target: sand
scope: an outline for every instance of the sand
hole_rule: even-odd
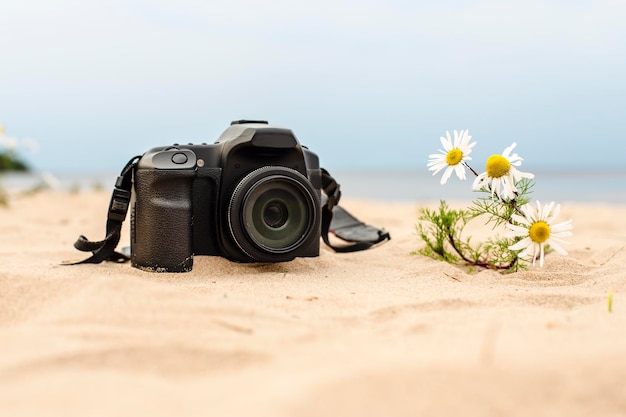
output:
[[[217,257],[196,257],[193,271],[186,274],[159,274],[140,271],[127,264],[60,266],[61,261],[77,261],[85,256],[71,247],[79,233],[96,240],[103,238],[108,191],[46,191],[28,195],[14,195],[9,208],[0,208],[0,416],[417,416],[626,416],[626,207],[601,204],[563,204],[561,219],[574,218],[574,233],[567,258],[551,252],[544,267],[506,275],[491,271],[474,272],[409,253],[422,246],[414,231],[418,208],[435,203],[391,203],[344,200],[345,207],[369,223],[388,228],[394,240],[369,251],[338,255],[324,248],[319,258],[299,259],[286,264],[239,265]],[[121,245],[129,244],[126,228]],[[612,293],[612,313],[607,307]]]

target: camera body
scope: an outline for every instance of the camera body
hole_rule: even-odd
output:
[[[160,146],[147,151],[138,162],[133,179],[133,198],[131,202],[131,261],[133,266],[146,270],[166,272],[186,272],[192,269],[194,255],[221,256],[237,262],[286,262],[298,257],[313,257],[319,255],[321,227],[321,173],[318,156],[300,144],[290,129],[270,125],[265,121],[233,121],[214,144]]]

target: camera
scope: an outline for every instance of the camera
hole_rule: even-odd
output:
[[[141,155],[134,172],[131,208],[131,264],[138,268],[151,271],[184,272],[191,270],[194,255],[221,256],[236,262],[281,262],[290,261],[297,257],[314,257],[319,255],[322,212],[321,194],[322,176],[318,156],[300,144],[290,129],[271,125],[266,121],[239,120],[232,123],[213,144],[191,144],[156,147]]]
[[[75,249],[92,254],[82,261],[66,263],[72,265],[109,261],[122,263],[130,259],[133,266],[143,270],[157,272],[186,272],[192,269],[194,255],[221,256],[236,262],[287,262],[299,257],[314,257],[319,255],[320,239],[335,252],[342,253],[365,250],[391,239],[390,234],[383,228],[377,228],[362,222],[338,205],[341,195],[340,186],[326,170],[320,167],[317,155],[299,143],[291,130],[271,125],[266,121],[239,120],[231,123],[214,144],[192,144],[157,147],[129,160],[116,180],[107,212],[106,233],[104,240],[93,241],[81,234],[74,244]],[[130,257],[126,247],[116,251],[129,208],[131,212],[131,234]],[[329,233],[345,242],[339,246],[330,241]]]

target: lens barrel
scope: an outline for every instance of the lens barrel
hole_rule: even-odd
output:
[[[271,262],[290,260],[297,256],[300,248],[310,243],[312,239],[319,239],[319,233],[317,229],[320,206],[318,195],[307,178],[295,170],[277,166],[266,166],[251,172],[238,183],[231,196],[228,208],[228,224],[233,240],[241,250],[256,261]]]

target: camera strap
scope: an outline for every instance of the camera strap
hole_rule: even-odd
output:
[[[321,235],[325,244],[337,252],[354,252],[368,249],[377,244],[391,239],[390,234],[384,228],[380,229],[366,224],[359,220],[337,204],[342,196],[339,185],[326,169],[322,169],[322,188],[327,198],[325,203],[322,208],[322,228]],[[329,233],[351,244],[339,246],[334,245],[330,242]]]
[[[326,170],[322,168],[322,188],[326,198],[322,208],[322,225],[321,236],[325,244],[337,252],[351,252],[364,250],[390,239],[389,233],[384,229],[379,229],[363,223],[338,205],[341,195],[339,184]],[[88,263],[99,263],[106,261],[122,263],[130,260],[129,256],[115,250],[120,240],[122,225],[126,217],[130,205],[132,190],[133,172],[141,156],[135,156],[126,165],[116,181],[108,209],[105,238],[101,241],[91,241],[81,234],[74,244],[75,248],[81,251],[93,253],[89,258],[68,265]],[[329,233],[350,244],[338,246],[331,243],[329,237]]]
[[[70,265],[88,263],[100,263],[106,260],[121,263],[125,262],[130,259],[127,255],[115,251],[120,239],[123,221],[125,220],[130,203],[132,191],[132,183],[133,173],[140,156],[134,156],[126,165],[117,179],[115,185],[110,202],[107,215],[106,230],[105,238],[101,241],[90,241],[85,236],[81,235],[74,244],[75,248],[81,251],[88,252],[92,252],[92,256],[82,261],[70,264]]]

